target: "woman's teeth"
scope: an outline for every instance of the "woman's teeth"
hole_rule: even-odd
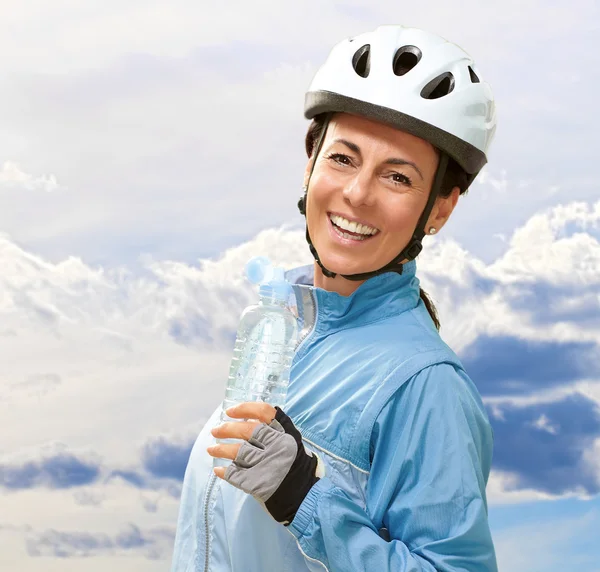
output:
[[[378,230],[369,226],[354,222],[349,221],[341,216],[335,215],[330,215],[330,220],[337,226],[344,230],[350,231],[350,232],[367,236],[371,236],[378,232]]]
[[[351,240],[362,241],[372,236],[378,232],[377,229],[358,223],[349,221],[346,219],[337,215],[330,215],[330,220],[332,223],[334,229],[341,237]],[[344,230],[350,231],[345,233]]]

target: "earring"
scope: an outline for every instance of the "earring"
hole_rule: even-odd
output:
[[[429,234],[433,235],[434,234],[437,232],[435,227],[430,227],[429,232]]]

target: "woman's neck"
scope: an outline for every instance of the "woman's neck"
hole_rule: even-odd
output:
[[[348,280],[339,275],[339,274],[332,278],[325,276],[317,262],[314,262],[314,286],[332,292],[336,292],[342,296],[349,296],[355,292],[364,281],[356,281]]]

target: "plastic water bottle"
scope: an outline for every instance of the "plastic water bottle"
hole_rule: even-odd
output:
[[[246,276],[252,283],[259,284],[259,303],[246,308],[242,313],[237,333],[221,415],[220,422],[239,421],[244,420],[230,418],[225,413],[226,409],[242,402],[266,402],[272,405],[283,407],[286,398],[291,364],[295,349],[298,333],[296,318],[289,308],[288,302],[292,286],[285,280],[283,268],[272,267],[267,257],[257,257],[250,260],[246,266]],[[227,466],[232,462],[228,459],[214,458],[213,466]],[[217,443],[239,443],[244,442],[236,439],[217,439]]]

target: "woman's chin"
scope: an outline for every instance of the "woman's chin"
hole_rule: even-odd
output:
[[[338,275],[350,275],[368,272],[374,270],[372,263],[365,261],[350,260],[338,257],[326,256],[321,256],[321,261],[326,269]]]

